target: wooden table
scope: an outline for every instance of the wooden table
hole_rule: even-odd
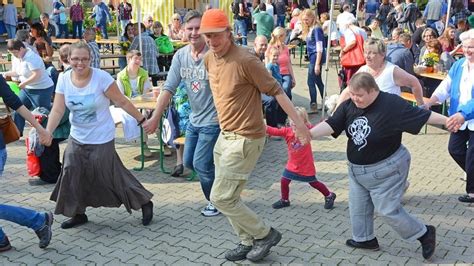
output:
[[[447,74],[445,73],[436,72],[434,73],[423,73],[417,74],[420,76],[433,79],[440,80],[442,81],[443,80],[447,77]]]
[[[111,49],[112,55],[114,52],[114,45],[118,45],[120,42],[119,40],[115,39],[99,39],[101,40],[96,40],[95,42],[100,45],[111,45]],[[56,39],[52,39],[52,42],[56,44],[70,44],[75,43],[80,41],[82,39],[78,39],[60,38],[54,38]]]
[[[10,65],[11,63],[12,62],[5,59],[0,59],[0,71],[6,72],[7,70],[6,65]]]
[[[156,101],[152,98],[143,98],[139,96],[131,100],[131,101],[137,109],[144,110],[154,110],[156,106]],[[144,132],[142,127],[140,127],[140,159],[141,163],[140,167],[135,167],[134,170],[138,171],[142,171],[144,168],[144,162],[145,158],[144,153]],[[159,139],[160,145],[159,149],[149,148],[152,150],[159,151],[160,157],[160,168],[163,173],[171,173],[164,168],[164,148],[163,141],[161,137],[161,133],[160,133]],[[159,126],[160,128],[159,132],[161,132],[162,120],[160,118],[160,122]]]

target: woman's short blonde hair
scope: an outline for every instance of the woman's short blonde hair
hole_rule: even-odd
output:
[[[364,44],[364,50],[366,51],[368,50],[373,51],[379,54],[381,54],[385,56],[386,52],[386,47],[384,41],[380,39],[374,38],[370,38],[366,40]]]

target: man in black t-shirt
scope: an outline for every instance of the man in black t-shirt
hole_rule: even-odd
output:
[[[346,245],[355,248],[378,250],[379,246],[374,233],[373,223],[374,211],[384,218],[387,223],[404,239],[413,241],[418,239],[422,245],[422,254],[425,259],[429,259],[434,253],[436,242],[436,231],[434,226],[429,225],[425,226],[421,221],[406,212],[401,204],[411,162],[409,151],[401,144],[402,132],[417,134],[425,123],[444,125],[447,118],[439,114],[410,105],[398,96],[380,91],[373,77],[367,73],[357,73],[351,80],[350,92],[351,98],[340,105],[332,117],[310,130],[313,138],[328,135],[338,137],[344,130],[348,138],[347,149],[349,180],[349,206],[352,229],[352,239],[346,240]]]

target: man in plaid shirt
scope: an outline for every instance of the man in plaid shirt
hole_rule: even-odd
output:
[[[87,28],[84,33],[84,39],[87,43],[89,47],[91,50],[91,55],[90,66],[94,68],[100,68],[100,54],[98,44],[95,42],[96,32],[94,28]]]
[[[143,23],[141,23],[141,34],[136,36],[133,40],[129,50],[140,50],[139,44],[141,37],[142,49],[141,53],[143,61],[143,67],[148,73],[151,78],[152,76],[152,82],[155,87],[157,84],[159,69],[157,61],[159,54],[158,48],[156,45],[154,40],[148,34],[144,33],[145,27]],[[134,23],[134,29],[137,34],[138,32],[138,23]]]

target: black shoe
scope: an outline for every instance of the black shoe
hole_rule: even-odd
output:
[[[61,224],[61,228],[63,229],[67,229],[84,224],[88,222],[88,219],[86,214],[76,214],[75,216],[67,220]]]
[[[39,247],[43,249],[46,248],[49,244],[52,237],[52,226],[54,219],[53,220],[53,215],[51,212],[47,212],[46,214],[45,212],[45,220],[44,224],[39,230],[35,231],[35,232],[39,239]]]
[[[272,208],[276,209],[280,209],[285,207],[289,207],[290,205],[290,201],[286,201],[281,199],[280,200],[272,204]]]
[[[51,184],[47,182],[42,180],[39,178],[31,178],[33,179],[28,179],[28,182],[30,186],[39,186]]]
[[[266,256],[268,255],[271,248],[272,247],[278,244],[282,237],[281,233],[276,230],[272,227],[269,233],[265,238],[257,240],[254,240],[254,244],[251,250],[247,255],[246,258],[252,262],[256,262],[261,260]]]
[[[422,247],[422,254],[425,259],[428,260],[432,257],[435,251],[436,245],[436,229],[435,227],[431,225],[426,225],[427,231],[423,236],[418,239],[421,243]]]
[[[336,194],[332,192],[331,192],[329,196],[325,197],[325,203],[324,208],[327,209],[332,209],[334,205],[334,202],[336,198]]]
[[[225,253],[225,258],[230,261],[235,261],[242,260],[246,259],[247,254],[249,253],[252,248],[252,246],[248,246],[241,244],[240,244],[234,249],[230,250]]]
[[[3,240],[1,241],[0,242],[0,252],[2,252],[7,251],[12,249],[12,247],[7,236],[4,236]]]
[[[465,195],[463,195],[458,198],[459,201],[461,202],[470,203],[474,203],[474,197],[472,197],[467,194]]]
[[[353,248],[365,249],[377,251],[380,248],[376,237],[374,239],[367,241],[359,242],[352,240],[354,239],[349,239],[346,241],[346,245]]]
[[[151,223],[153,216],[153,204],[150,200],[149,202],[143,205],[142,206],[142,224],[145,226],[149,225]]]
[[[173,170],[171,174],[169,174],[173,177],[178,177],[183,174],[184,170],[184,168],[183,164],[178,164],[180,165],[176,165]]]

